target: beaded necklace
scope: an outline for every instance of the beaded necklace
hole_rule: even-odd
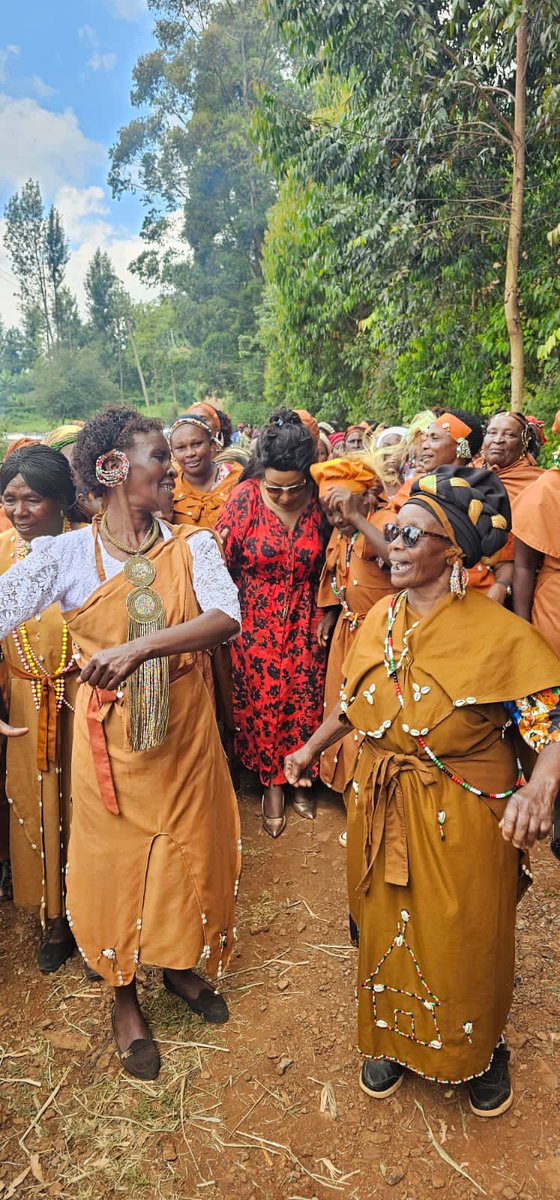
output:
[[[484,799],[495,800],[509,798],[520,786],[522,779],[521,771],[518,775],[514,788],[498,793],[486,792],[469,784],[454,773],[433,753],[420,733],[416,734],[409,731],[434,765],[457,785],[472,794]],[[403,591],[397,598],[391,598],[388,608],[387,628],[385,642],[385,664],[388,676],[392,679],[400,707],[404,710],[404,699],[398,679],[394,656],[392,633],[397,614],[402,603],[406,601],[407,593]]]
[[[352,611],[347,601],[347,589],[349,577],[352,551],[357,538],[360,534],[357,530],[347,542],[344,570],[340,587],[337,586],[336,579],[336,567],[332,574],[331,587],[334,595],[339,602],[343,610],[343,615],[344,619],[349,621],[349,629],[354,632],[360,620],[360,614]]]
[[[31,678],[32,693],[35,707],[39,712],[43,693],[44,679],[49,677],[49,672],[33,651],[26,624],[22,624],[12,631],[12,636],[19,659],[26,672]],[[76,656],[74,649],[68,660],[69,631],[67,624],[63,621],[62,630],[61,653],[59,663],[52,675],[56,700],[56,711],[59,712],[64,701],[65,683],[65,675],[75,666]],[[22,561],[31,551],[31,544],[18,537],[16,549],[16,561]],[[62,533],[67,532],[71,529],[70,523],[64,517]]]

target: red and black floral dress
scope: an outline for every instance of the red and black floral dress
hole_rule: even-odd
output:
[[[239,589],[243,632],[231,643],[236,750],[244,766],[258,773],[263,786],[286,783],[283,766],[284,756],[306,741],[322,720],[326,653],[316,639],[321,612],[317,606],[317,593],[326,538],[322,514],[318,501],[314,497],[301,514],[294,529],[290,531],[264,503],[258,480],[248,480],[237,487],[227,500],[216,527],[223,540],[228,568]]]

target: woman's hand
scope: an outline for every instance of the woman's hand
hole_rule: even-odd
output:
[[[339,608],[330,607],[323,610],[317,630],[317,640],[321,646],[326,647],[328,643],[331,632],[335,625],[338,617]]]
[[[369,503],[365,492],[359,493],[353,493],[348,489],[341,486],[336,486],[328,490],[325,496],[325,504],[330,514],[338,513],[343,521],[352,525],[356,525],[356,518],[366,518],[369,507]]]
[[[12,737],[17,738],[26,735],[29,731],[28,727],[14,727],[0,719],[0,735],[10,738]]]
[[[309,742],[287,756],[284,761],[284,773],[289,784],[294,787],[312,787],[312,779],[304,774],[313,763],[314,759],[313,753],[309,748]]]
[[[102,650],[93,655],[80,674],[80,681],[101,689],[113,691],[136,670],[145,657],[140,651],[140,645],[143,639],[136,639],[131,642]]]
[[[500,825],[504,840],[512,842],[515,847],[521,850],[532,847],[536,840],[542,840],[549,835],[552,825],[553,808],[557,784],[545,789],[542,783],[531,781],[514,792],[508,801]]]

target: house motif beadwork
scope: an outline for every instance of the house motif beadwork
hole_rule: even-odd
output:
[[[437,1011],[441,1003],[423,977],[419,964],[406,936],[410,914],[403,908],[394,938],[373,972],[362,984],[363,989],[371,992],[373,1022],[379,1028],[403,1037],[420,1045],[437,1050],[441,1049],[442,1041],[437,1019]],[[410,977],[409,965],[398,961],[403,956],[407,956],[412,963],[417,984],[414,991],[395,986],[395,979]]]

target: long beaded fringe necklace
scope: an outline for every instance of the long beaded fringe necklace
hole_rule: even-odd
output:
[[[486,792],[471,785],[451,771],[432,751],[421,734],[414,734],[418,743],[436,767],[457,785],[472,794],[484,799],[495,800],[509,798],[520,785],[522,780],[522,773],[518,775],[514,788],[498,793]],[[407,593],[403,592],[397,598],[391,598],[388,608],[387,630],[385,641],[385,664],[388,676],[392,679],[400,707],[404,710],[404,699],[397,675],[397,668],[395,664],[392,631],[400,606],[406,599]]]
[[[149,750],[162,744],[166,737],[169,712],[169,659],[165,657],[146,659],[127,680],[130,744],[133,751]],[[103,534],[112,545],[129,556],[123,567],[123,574],[132,587],[126,598],[128,618],[127,641],[131,641],[167,627],[162,597],[151,586],[156,576],[156,569],[152,561],[145,556],[160,537],[159,523],[154,519],[146,537],[138,548],[131,547],[114,536],[108,528],[106,512],[103,514],[100,527]]]
[[[27,626],[23,623],[11,632],[18,656],[26,672],[30,675],[34,705],[39,712],[42,699],[44,677],[48,677],[49,672],[34,652],[30,642]],[[60,660],[53,674],[57,713],[59,712],[64,701],[65,685],[65,675],[75,666],[75,654],[74,650],[68,660],[69,631],[67,624],[63,620]],[[21,561],[31,552],[31,544],[19,538],[16,550],[16,560]],[[64,517],[62,533],[68,532],[72,526]]]
[[[331,581],[331,588],[334,595],[339,602],[343,610],[344,618],[349,621],[349,627],[351,631],[355,630],[359,622],[359,614],[352,611],[347,601],[347,589],[349,578],[351,557],[353,548],[356,540],[360,533],[357,530],[347,542],[344,571],[340,587],[336,585],[336,567],[333,573]]]

